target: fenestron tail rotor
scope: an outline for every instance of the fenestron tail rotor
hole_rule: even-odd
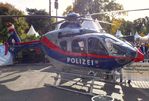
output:
[[[102,23],[111,25],[115,25],[115,24],[105,21],[100,21],[98,20],[99,23]]]

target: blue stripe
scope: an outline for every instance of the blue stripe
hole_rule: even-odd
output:
[[[64,63],[78,66],[82,67],[86,67],[100,69],[110,70],[118,68],[123,66],[124,64],[123,65],[116,62],[114,58],[106,58],[108,59],[104,58],[97,58],[83,57],[67,56],[63,54],[60,54],[60,53],[50,49],[51,48],[49,48],[45,46],[44,47],[45,51],[49,57],[53,58],[54,59]]]

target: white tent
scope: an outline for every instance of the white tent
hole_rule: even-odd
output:
[[[8,65],[12,65],[13,63],[13,58],[12,54],[8,51],[6,55],[5,52],[5,45],[0,45],[0,66]]]
[[[39,36],[39,33],[35,31],[34,26],[33,28],[32,24],[27,34],[28,35],[32,35]]]
[[[123,36],[120,30],[117,30],[116,34],[114,35],[118,38],[123,37]]]
[[[137,40],[142,38],[138,33],[137,31],[134,36],[134,40]]]
[[[105,32],[105,31],[102,27],[97,19],[95,19],[95,22],[98,27],[100,32]]]
[[[144,42],[148,42],[149,40],[149,33],[145,36],[140,38],[140,41],[146,43]]]
[[[132,36],[133,35],[131,31],[129,35]]]
[[[144,38],[149,39],[149,32],[147,35],[142,38]]]

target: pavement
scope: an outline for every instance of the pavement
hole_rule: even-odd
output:
[[[61,76],[62,77],[68,77],[74,80],[79,82],[75,83],[73,81],[69,81],[63,80],[58,82],[62,87],[68,88],[72,90],[67,90],[52,86],[45,86],[45,84],[54,85],[55,85],[55,80],[53,77],[57,76],[57,74],[53,72],[48,71],[53,68],[50,64],[45,64],[39,63],[41,64],[20,64],[11,66],[1,67],[0,68],[1,73],[0,74],[0,101],[91,101],[92,96],[89,91],[90,84],[86,84],[78,77],[69,76],[65,75]],[[97,81],[95,81],[95,84],[92,93],[96,95],[110,96],[113,100],[114,101],[149,101],[149,81],[132,81],[131,84],[127,84],[127,83],[122,85],[106,83]],[[79,91],[83,92],[87,90],[88,94],[80,93],[79,92]],[[92,81],[90,80],[89,80],[85,83],[89,83]],[[78,92],[74,92],[74,89],[76,91]]]

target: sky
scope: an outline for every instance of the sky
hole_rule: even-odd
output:
[[[25,12],[26,7],[27,8],[31,8],[44,9],[48,12],[49,6],[49,0],[0,0],[0,2],[6,3],[6,2],[10,3],[16,7],[16,8],[21,10]],[[123,5],[123,6],[125,10],[136,9],[149,8],[149,0],[116,0],[116,2],[117,2]],[[128,13],[128,16],[124,18],[127,20],[131,20],[131,21],[138,18],[142,17],[149,16],[149,11],[137,11],[139,12],[134,12]],[[67,6],[72,5],[72,2],[75,0],[58,0],[59,2],[59,4],[58,15],[62,15],[63,11],[65,10]],[[56,0],[51,0],[52,4],[52,15],[55,15],[54,2]]]
[[[149,8],[149,0],[115,0],[119,3],[122,4],[125,10],[138,9]],[[142,11],[132,12],[128,13],[128,16],[124,18],[131,21],[133,21],[135,19],[142,17],[142,18],[146,16],[149,16],[149,10],[147,11]]]
[[[31,8],[44,9],[48,12],[49,12],[49,0],[0,0],[0,2],[7,3],[9,3],[15,6],[15,8],[19,9],[25,12],[26,7],[27,8]],[[64,10],[65,10],[67,6],[72,5],[72,1],[74,0],[58,0],[59,4],[58,15],[62,15]],[[52,15],[56,15],[55,14],[54,4],[55,0],[51,0],[52,10]]]

